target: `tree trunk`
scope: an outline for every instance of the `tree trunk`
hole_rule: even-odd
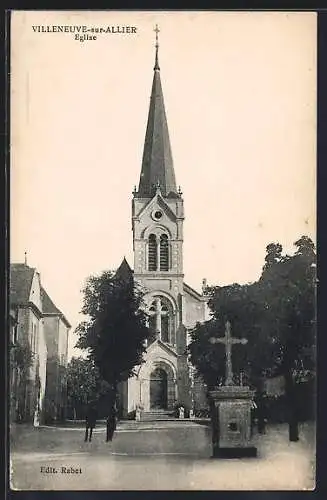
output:
[[[292,374],[291,368],[286,370],[285,377],[285,386],[288,409],[289,438],[289,441],[295,442],[299,440],[298,418],[297,413],[297,402],[295,386]]]

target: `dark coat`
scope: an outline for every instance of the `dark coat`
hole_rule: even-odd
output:
[[[87,411],[86,418],[86,425],[89,427],[95,427],[96,422],[97,418],[97,412],[96,408],[92,407],[89,407]]]
[[[107,427],[109,427],[115,430],[116,428],[117,420],[116,416],[116,412],[113,408],[109,413],[109,414],[106,420]]]

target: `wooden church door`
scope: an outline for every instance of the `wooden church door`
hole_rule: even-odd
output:
[[[161,368],[157,368],[151,373],[150,382],[150,409],[167,409],[167,375],[165,371]]]

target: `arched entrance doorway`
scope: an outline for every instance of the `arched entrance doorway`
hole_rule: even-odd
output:
[[[157,368],[153,370],[150,376],[150,409],[167,409],[168,405],[168,386],[167,373],[161,368]]]

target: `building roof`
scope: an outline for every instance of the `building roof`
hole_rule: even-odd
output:
[[[195,298],[202,301],[206,301],[207,300],[206,297],[201,294],[194,289],[190,286],[184,282],[183,285],[183,290],[188,293]]]
[[[51,299],[48,294],[42,286],[41,287],[41,295],[42,307],[42,311],[44,315],[53,315],[60,316],[68,328],[72,327],[62,312],[56,307],[54,303]]]
[[[10,302],[11,306],[24,305],[30,304],[30,293],[34,274],[37,270],[23,263],[10,264]],[[44,315],[51,314],[60,316],[67,326],[70,328],[71,326],[63,314],[55,305],[41,285],[41,295],[42,311],[38,311]]]
[[[10,264],[10,301],[12,305],[16,305],[27,304],[29,300],[33,278],[36,269],[30,267],[25,264],[18,263],[16,264]]]
[[[117,278],[121,280],[130,279],[133,277],[133,272],[127,261],[125,257],[124,257],[122,262],[116,271],[115,276]]]
[[[160,69],[158,61],[158,44],[156,44],[156,56],[151,96],[144,147],[141,172],[138,191],[135,195],[137,197],[152,197],[155,193],[159,185],[163,196],[168,197],[179,197],[176,187],[175,175],[165,109],[160,74]]]
[[[54,314],[61,314],[61,312],[55,305],[43,287],[41,287],[41,291],[42,309],[43,313]]]

